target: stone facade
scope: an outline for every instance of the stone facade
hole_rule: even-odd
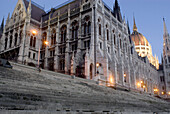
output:
[[[114,10],[113,12],[102,0],[72,0],[61,5],[46,12],[33,2],[24,0],[18,0],[17,5],[11,17],[9,16],[7,20],[1,41],[4,47],[0,51],[0,57],[12,60],[33,66],[37,66],[38,62],[38,54],[40,48],[40,67],[50,70],[78,76],[80,77],[97,81],[102,85],[120,87],[148,92],[149,93],[154,93],[153,89],[158,88],[158,72],[154,66],[149,61],[147,57],[140,57],[135,50],[135,46],[130,36],[130,31],[127,24],[124,19],[122,19],[119,6],[117,0],[115,1]],[[31,30],[36,30],[38,34],[32,34]],[[43,44],[45,41],[49,41],[48,45]]]

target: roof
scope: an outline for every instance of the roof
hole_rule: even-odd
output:
[[[31,18],[32,18],[40,22],[41,20],[42,15],[46,13],[45,12],[43,8],[37,4],[33,2],[31,2],[31,7],[32,9],[31,14]],[[25,0],[23,0],[26,7],[26,9],[27,9],[29,5],[29,1]]]
[[[148,40],[140,33],[136,31],[135,31],[131,34],[131,38],[132,40],[135,44],[135,46],[142,45],[144,45],[145,47],[145,43],[147,47],[148,45],[149,46]]]

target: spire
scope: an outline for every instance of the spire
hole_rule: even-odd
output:
[[[168,34],[167,27],[166,26],[165,19],[163,17],[164,29],[164,34]]]
[[[4,16],[1,24],[0,31],[2,33],[3,33],[4,25]]]
[[[127,19],[127,24],[129,36],[131,34],[129,25],[129,21]]]
[[[113,9],[114,10],[113,13],[116,18],[117,16],[117,18],[121,23],[122,21],[122,15],[121,14],[119,5],[117,0],[115,0],[115,3]]]
[[[129,21],[127,19],[127,24],[129,37],[130,44],[132,42],[131,38],[130,34],[131,35],[129,24]]]
[[[133,17],[134,23],[133,27],[133,31],[137,31],[137,29],[135,21],[135,17]]]
[[[31,6],[31,0],[29,2],[29,4],[27,9],[27,13],[30,14],[31,14],[31,9],[32,11]]]

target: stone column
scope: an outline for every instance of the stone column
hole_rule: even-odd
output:
[[[25,47],[26,40],[27,30],[27,24],[29,23],[25,22],[23,30],[23,34],[22,39],[20,46],[21,46],[19,52],[19,56],[18,61],[24,63]]]
[[[48,53],[49,46],[46,46],[45,51],[45,67],[43,68],[48,69],[48,63],[49,51]],[[51,34],[50,29],[50,18],[49,20],[47,32],[47,41],[49,41],[50,37],[50,32]]]
[[[68,12],[68,16],[67,29],[66,41],[66,45],[65,58],[65,72],[67,75],[70,69],[70,62],[69,51],[70,45],[69,47],[70,33],[70,6],[69,4]]]
[[[58,42],[59,44],[60,32],[60,25],[59,18],[58,16],[58,21],[56,29],[56,43],[55,52],[54,63],[54,67],[55,71],[59,70],[59,56],[58,58],[59,51],[59,47],[57,46],[59,46]]]

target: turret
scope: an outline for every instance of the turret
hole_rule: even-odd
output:
[[[4,25],[4,18],[3,18],[0,29],[0,32],[3,33]]]
[[[10,13],[8,13],[8,16],[6,21],[6,25],[9,23],[10,19]]]
[[[32,11],[31,4],[31,0],[29,2],[29,4],[27,10],[27,15],[31,15],[31,9]]]
[[[115,17],[116,18],[117,18],[119,22],[122,22],[122,15],[121,14],[119,5],[117,0],[115,0],[115,3],[113,9],[113,13]]]

